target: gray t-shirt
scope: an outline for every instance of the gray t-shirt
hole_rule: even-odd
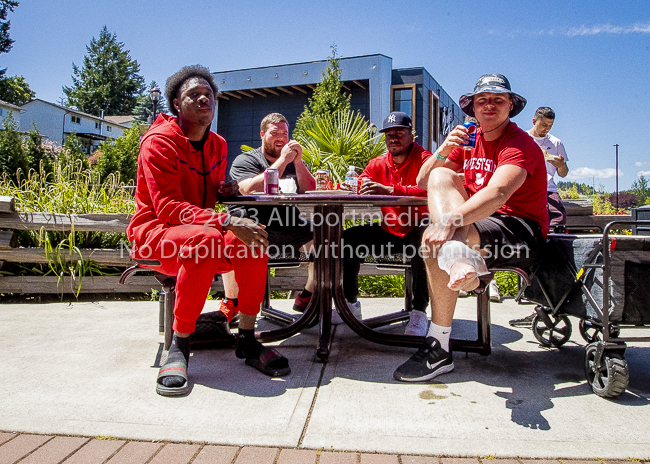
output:
[[[299,210],[293,206],[281,206],[275,207],[271,206],[247,207],[232,205],[229,208],[229,213],[234,216],[247,217],[273,228],[297,226],[302,223],[299,217]],[[264,155],[261,148],[242,153],[235,158],[230,169],[230,178],[238,182],[255,176],[263,172],[271,165]],[[295,164],[292,162],[286,166],[281,178],[294,178],[297,184]]]

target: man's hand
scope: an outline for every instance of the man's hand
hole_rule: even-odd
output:
[[[547,159],[548,162],[556,168],[558,169],[562,167],[567,164],[566,163],[563,157],[558,155],[550,155]]]
[[[237,181],[232,180],[228,181],[222,181],[219,186],[218,193],[220,197],[231,197],[237,195],[239,192],[239,186]]]
[[[437,150],[441,157],[447,158],[455,148],[460,147],[469,140],[468,131],[466,127],[462,125],[457,125],[453,130],[449,132],[444,142],[439,146]]]
[[[302,160],[303,151],[301,145],[295,140],[290,140],[285,147],[289,147],[293,152],[293,157],[292,161],[296,162]]]
[[[296,151],[290,141],[290,142],[285,145],[282,149],[280,155],[280,159],[282,159],[281,163],[285,166],[289,163],[294,161],[296,155]]]
[[[387,186],[377,182],[372,181],[368,181],[363,183],[359,192],[360,194],[365,195],[393,195],[394,186]]]
[[[456,214],[450,213],[444,213],[439,221],[430,224],[425,231],[423,235],[423,243],[429,245],[432,249],[437,249],[452,238],[456,229],[463,226],[463,217]]]
[[[249,247],[260,247],[263,252],[268,246],[268,233],[264,230],[265,226],[254,221],[248,218],[243,218],[231,216],[230,215],[228,224],[223,227],[223,230],[230,231],[240,240]]]

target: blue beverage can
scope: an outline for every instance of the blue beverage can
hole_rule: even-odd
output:
[[[467,128],[469,138],[467,142],[463,144],[463,149],[467,150],[471,150],[475,147],[476,139],[477,125],[473,122],[466,122],[462,125]]]
[[[264,194],[275,195],[279,194],[279,172],[277,169],[267,168],[264,172]]]

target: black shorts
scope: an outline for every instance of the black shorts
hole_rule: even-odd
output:
[[[269,243],[268,252],[270,259],[276,259],[281,257],[290,258],[298,258],[300,254],[300,248],[304,245],[313,240],[313,226],[311,222],[290,227],[267,227],[268,239]]]
[[[528,269],[535,261],[539,247],[545,242],[540,225],[533,220],[500,214],[495,214],[491,216],[474,223],[480,237],[480,248],[490,253],[484,257],[488,267],[510,266]]]

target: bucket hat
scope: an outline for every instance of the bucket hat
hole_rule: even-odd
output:
[[[383,122],[383,128],[378,132],[382,133],[391,128],[405,128],[412,129],[413,126],[411,118],[404,112],[394,111],[387,116]]]
[[[462,95],[459,100],[459,105],[464,112],[470,116],[475,117],[473,105],[473,96],[480,93],[510,93],[513,104],[513,109],[509,112],[510,119],[520,113],[524,108],[527,102],[525,98],[513,92],[512,92],[510,84],[508,80],[504,75],[498,74],[485,74],[478,79],[473,92]]]

